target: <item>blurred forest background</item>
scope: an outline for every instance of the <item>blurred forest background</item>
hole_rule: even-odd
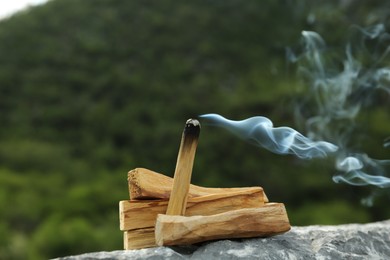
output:
[[[119,229],[118,201],[128,199],[127,172],[135,167],[144,167],[172,176],[185,119],[207,113],[217,113],[236,120],[258,115],[269,117],[276,126],[290,126],[304,133],[305,129],[294,120],[294,106],[305,98],[307,87],[297,73],[297,67],[286,59],[286,47],[300,48],[301,30],[311,30],[321,34],[330,47],[344,51],[351,25],[368,26],[382,22],[389,32],[389,3],[385,1],[368,1],[348,0],[338,1],[268,0],[258,1],[218,0],[186,1],[52,0],[46,4],[26,10],[0,22],[0,259],[42,259],[94,251],[122,249],[122,233]],[[243,142],[221,129],[203,126],[194,167],[192,183],[216,187],[263,186],[271,201],[285,202],[292,225],[362,223],[390,218],[389,195],[383,190],[370,208],[360,201],[371,194],[374,189],[333,183],[332,176],[335,172],[333,160],[300,160],[293,156],[276,155]],[[360,118],[365,125],[364,134],[373,142],[365,142],[362,149],[376,158],[389,159],[389,150],[378,144],[390,134],[389,98],[379,94],[381,107],[369,110]]]

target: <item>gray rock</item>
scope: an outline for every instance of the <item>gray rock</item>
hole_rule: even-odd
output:
[[[224,240],[205,243],[196,246],[180,247],[161,247],[137,250],[103,252],[91,253],[75,256],[64,257],[59,259],[67,260],[90,259],[102,259],[106,260],[113,259],[206,259],[204,260],[216,259],[309,259],[390,259],[390,220],[386,221],[366,224],[353,224],[334,226],[316,226],[294,227],[288,232],[284,234],[268,238],[260,238],[233,240]]]

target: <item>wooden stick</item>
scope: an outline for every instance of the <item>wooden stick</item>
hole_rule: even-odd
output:
[[[187,203],[186,216],[203,215],[211,215],[233,210],[244,208],[251,208],[263,206],[264,202],[263,190],[259,187],[256,191],[256,189],[233,192],[226,194],[216,194],[193,198],[190,198]],[[130,201],[126,200],[119,203],[120,223],[120,230],[132,230],[136,229],[154,227],[158,214],[163,214],[167,211],[168,200],[136,200]]]
[[[146,228],[128,231],[124,231],[124,248],[125,250],[138,249],[144,248],[153,247],[157,246],[155,242],[155,236],[154,234],[155,228],[153,227],[149,228]]]
[[[128,176],[129,191],[131,200],[156,199],[169,199],[171,191],[173,184],[173,179],[165,175],[143,168],[137,168],[129,171]],[[238,192],[242,191],[249,192],[254,190],[263,189],[260,187],[253,187],[231,188],[211,188],[203,187],[191,184],[189,190],[188,198],[190,198],[209,195],[214,194],[225,194]],[[268,199],[263,191],[264,202],[268,202]]]
[[[282,203],[269,203],[262,207],[245,209],[234,210],[219,214],[208,216],[194,216],[190,217],[178,216],[172,216],[159,214],[156,221],[155,232],[156,244],[160,246],[173,245],[182,245],[191,244],[211,240],[231,238],[260,237],[265,237],[283,233],[291,229],[285,208]]]
[[[189,119],[186,123],[183,133],[179,151],[177,161],[174,177],[172,192],[170,197],[166,214],[171,215],[184,215],[185,212],[192,172],[193,165],[200,131],[200,124],[197,120]]]

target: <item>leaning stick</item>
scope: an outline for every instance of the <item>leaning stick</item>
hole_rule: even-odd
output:
[[[185,127],[183,131],[181,142],[178,155],[173,184],[172,192],[170,197],[166,214],[169,215],[184,215],[185,213],[192,172],[193,165],[200,131],[200,122],[194,119],[189,119],[186,123]]]

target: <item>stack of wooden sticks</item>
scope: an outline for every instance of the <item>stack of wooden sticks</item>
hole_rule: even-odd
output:
[[[170,245],[186,245],[210,240],[251,237],[265,237],[283,233],[289,230],[290,226],[286,210],[282,203],[270,203],[261,187],[227,188],[207,188],[190,184],[192,169],[200,126],[197,120],[188,120],[184,129],[175,172],[174,179],[141,167],[128,172],[128,184],[130,196],[130,200],[119,201],[120,230],[124,231],[124,249],[134,249]]]

